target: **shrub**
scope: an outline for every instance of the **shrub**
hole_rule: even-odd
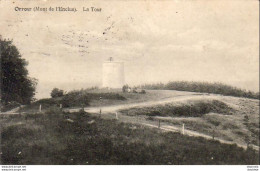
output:
[[[122,90],[122,92],[126,92],[129,87],[128,85],[123,85]]]
[[[146,94],[146,92],[143,88],[140,93],[141,94]]]
[[[51,92],[51,96],[52,98],[61,97],[64,95],[64,91],[57,88],[54,88]]]
[[[86,95],[81,95],[77,93],[70,93],[66,94],[61,100],[61,104],[62,102],[63,107],[78,107],[87,106],[89,105],[89,101],[90,101],[88,96]]]

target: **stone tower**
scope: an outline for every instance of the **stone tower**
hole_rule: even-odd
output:
[[[114,88],[122,88],[122,87],[124,84],[125,79],[124,78],[124,63],[122,62],[113,61],[112,57],[110,57],[109,60],[104,62],[103,65],[103,80],[102,84],[103,87]]]

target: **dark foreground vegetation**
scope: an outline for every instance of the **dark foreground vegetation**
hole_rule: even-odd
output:
[[[20,103],[14,101],[6,104],[0,104],[0,110],[1,112],[5,112],[13,109],[20,106]]]
[[[216,83],[198,82],[178,81],[173,81],[175,82],[170,82],[166,84],[159,83],[157,84],[147,84],[140,86],[141,88],[145,89],[164,90],[169,90],[188,91],[192,92],[211,93],[225,95],[229,96],[242,97],[257,99],[259,99],[259,92],[257,93],[250,91],[243,90],[229,85],[227,85],[220,83]]]
[[[134,108],[121,110],[122,113],[132,116],[138,115],[157,116],[169,116],[174,117],[178,116],[191,117],[199,117],[210,112],[224,114],[232,114],[233,111],[234,113],[234,109],[233,109],[223,102],[216,100],[198,100],[196,101],[191,101],[190,103],[177,105],[171,104],[159,105],[150,107]]]
[[[45,114],[19,115],[2,115],[1,118],[1,164],[23,164],[62,165],[81,164],[81,165],[94,164],[184,164],[188,165],[193,164],[244,164],[246,165],[259,164],[258,153],[250,149],[245,150],[234,145],[221,144],[216,141],[199,138],[184,136],[178,133],[168,133],[155,129],[148,128],[138,125],[122,123],[115,120],[104,119],[93,116],[83,112],[72,114],[68,114],[57,111],[52,111]]]

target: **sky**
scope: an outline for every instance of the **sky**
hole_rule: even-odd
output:
[[[102,63],[112,57],[117,61],[124,61],[126,83],[133,85],[173,81],[197,81],[220,82],[248,90],[259,91],[259,2],[255,0],[208,1],[204,0],[186,1],[177,0],[167,1],[160,0],[144,1],[126,1],[121,0],[115,1],[88,1],[84,0],[72,1],[65,0],[61,1],[54,0],[32,1],[0,1],[0,33],[3,38],[11,39],[22,55],[29,63],[27,67],[30,76],[38,79],[36,98],[42,98],[49,97],[51,90],[55,87],[68,91],[102,85]],[[77,8],[77,12],[46,12],[40,11],[36,12],[14,11],[15,7],[25,8],[42,7],[66,7]],[[93,7],[102,8],[101,12],[84,12],[82,7],[87,8]]]

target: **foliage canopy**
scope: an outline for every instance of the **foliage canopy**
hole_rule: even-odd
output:
[[[33,97],[35,94],[35,89],[37,84],[37,80],[28,76],[28,71],[25,67],[29,64],[28,63],[25,59],[21,58],[21,55],[16,47],[16,46],[13,45],[12,41],[8,40],[0,40],[1,68],[0,73],[1,71],[1,100],[3,104],[7,104],[11,102],[17,102],[22,104],[26,104],[30,103],[33,99]]]

